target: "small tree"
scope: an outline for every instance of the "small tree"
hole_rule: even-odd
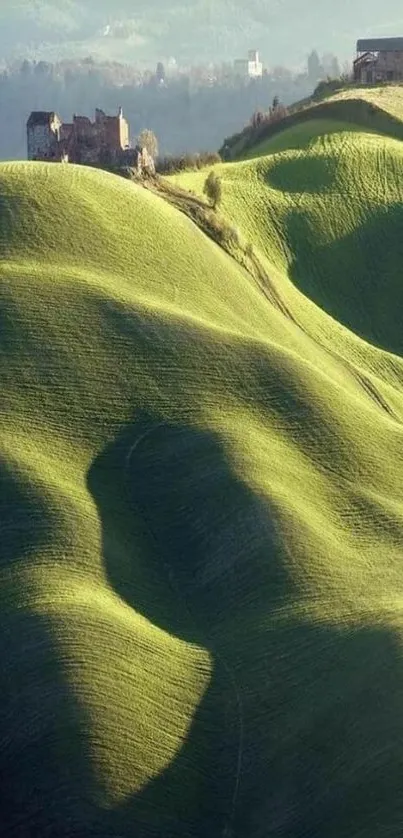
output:
[[[138,139],[138,143],[141,147],[146,149],[149,155],[155,160],[158,156],[159,147],[158,145],[158,141],[155,135],[152,131],[148,129],[144,129],[140,134]]]
[[[156,70],[156,75],[157,81],[162,84],[165,80],[165,75],[166,77],[164,66],[162,62],[158,62]]]
[[[308,57],[307,64],[308,74],[308,78],[311,83],[315,83],[319,81],[323,76],[323,68],[320,62],[319,56],[316,50],[313,50]]]
[[[206,194],[211,203],[214,210],[217,208],[221,201],[222,197],[222,186],[221,179],[213,172],[215,171],[211,171],[206,179],[203,190],[204,194]]]
[[[255,111],[251,119],[251,124],[254,129],[258,128],[263,122],[264,120],[264,114],[260,111]]]

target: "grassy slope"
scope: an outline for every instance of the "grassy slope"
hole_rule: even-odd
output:
[[[250,151],[251,160],[220,166],[217,170],[223,181],[223,200],[222,213],[240,232],[244,239],[255,245],[273,276],[280,272],[280,290],[290,305],[302,305],[309,313],[304,324],[309,330],[318,313],[311,314],[311,304],[295,293],[295,285],[334,317],[377,346],[401,354],[402,346],[401,332],[396,308],[399,300],[401,247],[399,236],[402,194],[403,146],[399,141],[331,119],[312,119],[280,133]],[[175,177],[178,184],[201,195],[206,174],[202,171],[196,174],[188,173]],[[398,115],[402,97],[400,88],[385,88],[389,109]],[[376,91],[362,91],[373,98]],[[323,322],[322,313],[318,321],[321,330]],[[351,98],[357,97],[357,91],[351,91]],[[393,107],[393,89],[397,93]],[[383,294],[386,283],[389,295]]]
[[[399,225],[402,152],[397,141],[346,131],[307,139],[305,150],[284,149],[268,157],[223,167],[225,213],[255,247],[293,318],[274,308],[250,277],[176,211],[151,194],[108,175],[83,169],[21,164],[0,166],[2,412],[2,657],[6,688],[1,698],[1,757],[9,835],[23,835],[28,823],[69,835],[218,836],[231,829],[239,836],[399,836],[403,804],[400,786],[402,711],[402,472],[403,366],[398,322],[400,241],[396,232],[382,251],[386,217]],[[198,191],[204,176],[185,176],[182,182]]]
[[[230,140],[230,160],[250,159],[290,148],[304,148],[309,140],[321,134],[337,133],[342,131],[374,133],[392,137],[399,140],[403,140],[403,87],[388,85],[377,87],[348,87],[317,102],[311,101],[303,109],[291,110],[290,114],[281,122],[261,127],[262,138],[258,139],[250,126]],[[225,152],[223,157],[228,158]]]
[[[363,133],[362,126],[351,124],[347,126],[343,120],[318,118],[312,118],[307,122],[303,122],[280,132],[269,139],[264,140],[246,151],[241,157],[246,160],[287,151],[294,149],[301,152],[305,151],[312,143],[317,141],[320,136],[328,137],[333,134],[347,133]],[[368,133],[374,133],[368,129],[367,129]]]
[[[378,87],[369,87],[361,86],[358,90],[353,88],[341,91],[333,96],[330,100],[337,101],[346,101],[356,98],[358,93],[360,99],[382,108],[392,116],[398,119],[403,119],[403,86],[386,85]]]

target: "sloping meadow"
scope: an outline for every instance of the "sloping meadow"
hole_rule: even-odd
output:
[[[253,248],[284,307],[274,306],[250,274],[165,201],[119,178],[84,168],[18,164],[0,166],[1,407],[1,656],[4,688],[0,700],[1,800],[5,835],[126,836],[357,836],[400,835],[403,801],[399,780],[402,759],[401,728],[403,477],[403,371],[399,322],[401,151],[398,141],[347,130],[312,132],[304,147],[289,146],[254,160],[222,166],[223,215]],[[198,192],[206,175],[183,175],[180,182]]]

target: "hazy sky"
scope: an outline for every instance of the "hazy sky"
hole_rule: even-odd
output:
[[[5,3],[0,0],[0,59],[10,54],[49,57],[80,55],[153,63],[159,56],[163,61],[173,55],[180,61],[190,61],[231,59],[253,47],[259,48],[267,64],[282,63],[292,67],[298,65],[312,48],[335,52],[342,58],[352,58],[357,37],[392,35],[403,35],[403,0],[390,0],[387,4],[372,0],[294,0],[146,0],[63,0],[15,0]]]

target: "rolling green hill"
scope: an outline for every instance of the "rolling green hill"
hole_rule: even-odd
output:
[[[403,347],[399,316],[401,262],[403,255],[400,236],[402,194],[403,148],[401,141],[375,132],[379,123],[390,133],[399,126],[398,115],[402,113],[402,87],[362,91],[362,102],[376,105],[374,124],[369,132],[367,122],[360,127],[361,108],[357,109],[357,122],[353,122],[351,105],[361,93],[356,90],[345,91],[330,100],[319,112],[325,115],[329,107],[329,117],[318,119],[316,106],[298,116],[296,123],[266,140],[248,150],[246,160],[216,168],[223,181],[223,216],[240,231],[242,238],[254,245],[271,275],[279,271],[288,274],[281,279],[282,295],[291,309],[311,304],[295,293],[295,286],[333,317],[373,344],[401,355]],[[206,172],[177,175],[175,181],[186,189],[202,194]],[[316,336],[314,317],[304,315],[304,327]],[[384,121],[378,118],[380,101],[383,106]],[[341,119],[343,106],[347,106],[345,123]],[[395,122],[387,122],[388,113]]]
[[[403,86],[387,85],[381,87],[371,86],[368,87],[364,86],[357,89],[352,88],[340,91],[331,97],[332,101],[348,102],[357,98],[364,102],[372,104],[381,109],[395,118],[403,120]]]
[[[273,139],[261,158],[220,166],[224,198],[222,211],[261,266],[260,281],[206,237],[191,221],[154,194],[114,176],[74,166],[7,164],[0,165],[1,410],[1,644],[0,749],[2,827],[5,836],[197,837],[375,838],[400,835],[403,809],[400,785],[402,714],[403,369],[400,318],[401,215],[403,146],[392,138],[321,122],[305,124]],[[180,176],[181,185],[201,191],[205,174]]]
[[[347,130],[380,134],[403,140],[403,86],[386,85],[355,88],[349,84],[317,101],[314,97],[292,105],[287,115],[282,120],[264,122],[258,129],[249,123],[241,132],[226,139],[220,151],[224,159],[233,161],[261,156],[294,147],[299,149],[313,138],[322,133],[328,134]]]

